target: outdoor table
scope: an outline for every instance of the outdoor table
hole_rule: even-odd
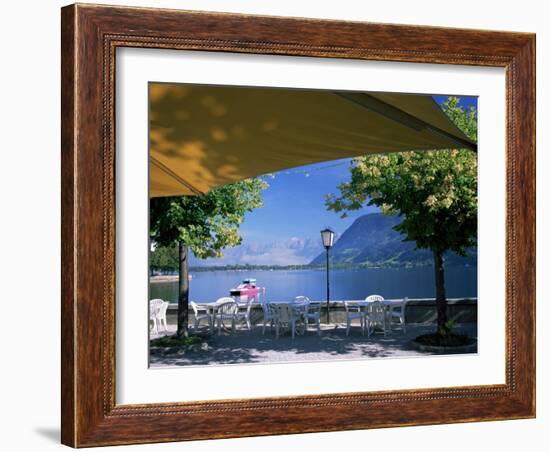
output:
[[[211,332],[213,333],[215,328],[216,309],[218,304],[215,300],[211,302],[196,302],[197,306],[201,308],[206,309],[207,313],[210,317]],[[284,301],[276,301],[268,302],[272,305],[278,306],[285,305],[299,305],[303,303],[296,303],[293,301]],[[248,302],[236,301],[238,307],[242,307],[247,306]],[[322,303],[320,302],[310,302],[313,303]]]
[[[301,331],[296,327],[295,333],[299,335],[304,334],[306,329],[304,320],[303,315],[305,312],[305,306],[309,304],[314,304],[319,302],[297,302],[293,300],[291,301],[272,301],[268,303],[277,309],[277,307],[288,306],[292,308],[295,307],[304,306],[304,311],[300,310],[292,309],[292,316],[294,313],[298,314],[298,319],[302,318],[303,329]]]
[[[280,305],[297,306],[303,305],[303,306],[311,304],[321,304],[324,302],[316,301],[310,301],[306,303],[305,302],[285,301],[270,301],[269,304],[277,306],[277,305],[282,306]]]
[[[207,315],[211,316],[210,317],[210,325],[211,333],[213,334],[215,330],[215,323],[216,309],[219,304],[215,301],[211,301],[213,302],[196,302],[197,306],[206,309]]]
[[[379,302],[383,305],[385,312],[385,327],[386,329],[386,323],[388,327],[388,331],[391,335],[391,312],[394,308],[399,307],[401,307],[403,303],[403,300],[384,300]]]
[[[384,319],[385,327],[388,326],[388,330],[391,334],[391,319],[390,315],[389,315],[394,308],[401,307],[403,303],[402,299],[393,300],[385,299],[386,300],[379,301],[382,305],[384,309],[385,313]],[[362,309],[367,307],[373,301],[361,300],[349,300],[348,303],[358,306]],[[337,301],[333,303],[338,303]]]
[[[219,304],[217,301],[212,301],[210,302],[196,302],[197,306],[206,309],[207,313],[210,317],[211,332],[214,333],[215,327],[215,323],[216,309]],[[247,302],[238,301],[234,300],[237,304],[238,308],[242,307],[247,306]],[[232,297],[227,297],[230,298]]]

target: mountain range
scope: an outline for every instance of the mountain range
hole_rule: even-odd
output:
[[[213,266],[236,265],[259,265],[274,266],[297,265],[306,265],[323,250],[320,240],[320,238],[316,240],[308,238],[292,237],[288,239],[267,241],[249,240],[244,240],[243,244],[235,247],[227,248],[223,250],[223,257],[219,258],[210,258],[204,261],[191,255],[190,266]]]
[[[415,243],[403,240],[403,235],[392,228],[401,222],[399,216],[390,216],[379,213],[365,214],[357,219],[352,224],[338,239],[330,251],[330,259],[333,264],[373,266],[433,265],[433,258],[431,251],[423,249],[416,249]],[[476,265],[477,259],[475,250],[471,250],[467,257],[463,257],[453,253],[446,253],[446,265]],[[324,264],[326,257],[324,250],[311,261],[309,265],[320,265]]]
[[[330,263],[345,266],[358,266],[387,267],[433,265],[433,258],[430,251],[416,249],[414,242],[403,241],[403,236],[392,228],[402,220],[396,216],[389,216],[378,213],[370,213],[357,218],[336,240],[330,252]],[[202,260],[191,256],[190,265],[197,267],[214,267],[230,265],[271,266],[306,265],[317,266],[325,263],[325,252],[319,237],[311,238],[292,237],[287,239],[264,241],[245,240],[240,246],[224,249],[224,257]],[[446,265],[476,265],[477,261],[476,250],[472,250],[466,258],[449,252],[446,257]]]

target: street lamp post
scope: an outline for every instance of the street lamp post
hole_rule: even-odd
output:
[[[327,315],[327,324],[330,324],[329,309],[330,293],[329,270],[329,249],[333,246],[334,238],[334,232],[330,228],[326,228],[321,231],[321,236],[323,245],[326,251],[326,283],[327,293],[326,297]]]

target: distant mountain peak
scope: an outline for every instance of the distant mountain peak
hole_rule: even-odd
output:
[[[192,255],[189,263],[194,266],[253,265],[301,265],[308,264],[315,256],[321,252],[322,248],[320,237],[317,241],[311,238],[294,236],[289,238],[283,238],[280,240],[262,241],[258,240],[245,240],[240,246],[224,248],[222,258],[198,259]]]
[[[414,242],[404,240],[404,236],[393,228],[402,221],[400,217],[395,215],[387,215],[380,213],[370,213],[358,217],[344,232],[335,243],[330,252],[331,262],[335,264],[378,266],[423,265],[432,263],[432,253],[425,249],[417,249]],[[476,260],[475,254],[465,259],[451,252],[447,259],[449,264],[474,264]],[[310,262],[311,265],[322,265],[325,261],[325,253],[321,252],[317,257]]]

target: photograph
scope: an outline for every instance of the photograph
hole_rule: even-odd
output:
[[[148,302],[149,369],[207,366],[422,357],[478,353],[478,150],[477,146],[478,98],[454,93],[404,93],[171,83],[148,82],[149,236],[143,243],[149,250],[149,289]]]

